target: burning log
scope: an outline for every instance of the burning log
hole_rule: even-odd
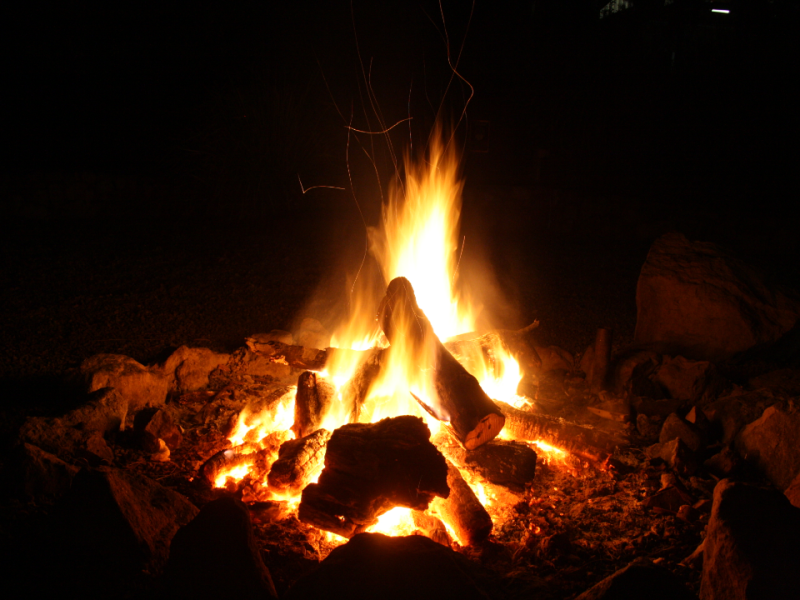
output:
[[[520,410],[502,402],[498,402],[506,417],[506,431],[514,438],[528,441],[541,440],[564,449],[594,463],[602,463],[612,454],[614,449],[620,442],[605,432],[576,424],[557,418],[532,413]]]
[[[458,335],[443,342],[444,347],[455,356],[471,373],[476,371],[469,366],[477,360],[495,365],[495,353],[498,349],[502,349],[517,360],[524,374],[538,373],[542,365],[542,361],[534,346],[526,341],[526,335],[540,324],[535,320],[531,325],[519,330],[494,330],[481,335],[474,333]]]
[[[412,286],[406,278],[400,277],[391,281],[379,308],[378,318],[384,333],[391,343],[404,342],[410,345],[412,354],[421,360],[420,369],[433,369],[433,377],[439,403],[437,409],[444,413],[457,439],[468,449],[473,449],[494,438],[503,427],[505,419],[501,411],[484,392],[476,378],[463,367],[444,346],[435,334],[429,321],[417,304]]]
[[[350,422],[357,422],[363,405],[371,388],[381,371],[388,349],[373,348],[360,363],[350,380],[342,388],[342,399],[346,406],[351,406]]]
[[[458,469],[451,462],[447,460],[447,484],[450,489],[450,495],[445,499],[438,498],[433,501],[432,506],[439,515],[450,524],[462,544],[471,545],[484,541],[492,530],[493,524],[491,518],[470,487],[462,477]]]
[[[488,481],[494,484],[503,486],[518,492],[524,492],[526,488],[534,479],[536,469],[537,455],[527,444],[511,441],[495,440],[466,454],[466,467],[475,470]]]
[[[255,454],[259,449],[252,444],[246,443],[246,444],[218,452],[209,458],[200,468],[199,472],[206,481],[213,486],[220,475],[225,472],[245,464],[252,464],[255,460]]]
[[[342,426],[333,433],[327,445],[324,468],[317,483],[309,484],[303,491],[298,516],[301,521],[317,527],[349,538],[376,522],[378,516],[396,505],[424,511],[434,496],[447,497],[449,493],[445,459],[429,441],[430,433],[421,418],[406,415],[382,420],[373,424],[353,423]]]
[[[321,429],[300,439],[287,441],[280,447],[278,459],[273,463],[268,476],[268,482],[270,487],[286,492],[299,493],[309,482],[323,463],[326,445],[331,436],[331,432]]]
[[[291,428],[298,439],[306,436],[321,428],[323,420],[336,396],[336,388],[315,372],[307,371],[300,375],[298,381],[294,413],[294,423]]]

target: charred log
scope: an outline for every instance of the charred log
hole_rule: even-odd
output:
[[[251,444],[243,444],[243,445],[218,452],[209,458],[201,467],[199,472],[208,483],[213,486],[220,474],[224,472],[245,464],[255,462],[258,448]]]
[[[495,437],[502,429],[505,419],[499,408],[484,392],[476,378],[463,367],[444,346],[435,334],[429,321],[417,304],[413,288],[407,279],[400,277],[390,282],[386,294],[379,307],[378,319],[385,334],[392,344],[401,343],[409,345],[412,355],[418,357],[420,369],[433,369],[433,377],[439,403],[438,408],[444,415],[459,442],[469,449],[473,449]]]
[[[566,421],[558,418],[523,411],[501,402],[497,402],[506,416],[506,430],[514,439],[529,441],[541,440],[570,452],[584,459],[594,463],[603,463],[623,441],[615,438],[606,432]]]
[[[323,421],[329,410],[336,396],[336,388],[315,372],[307,371],[300,375],[298,381],[294,413],[294,423],[291,428],[298,439],[306,436],[320,429]]]
[[[278,459],[273,463],[268,476],[269,486],[283,492],[298,493],[308,484],[323,463],[326,445],[331,436],[331,432],[321,429],[300,439],[287,441],[280,447]]]
[[[494,440],[466,454],[465,461],[466,467],[474,470],[489,482],[506,487],[514,491],[523,492],[533,482],[536,470],[537,454],[526,444],[518,442],[502,440]]]
[[[484,541],[492,530],[493,524],[491,518],[470,487],[463,478],[458,469],[451,462],[447,460],[447,484],[450,489],[450,495],[445,499],[438,498],[433,501],[432,505],[434,509],[443,519],[449,523],[462,544],[471,545]]]
[[[429,441],[430,431],[420,418],[411,415],[385,419],[373,424],[352,423],[344,425],[335,431],[328,442],[323,470],[317,483],[309,484],[303,491],[298,516],[301,521],[349,538],[376,522],[378,516],[396,505],[424,511],[434,496],[447,497],[449,493],[445,459]]]

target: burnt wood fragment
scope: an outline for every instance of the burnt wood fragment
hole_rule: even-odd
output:
[[[378,319],[386,336],[392,344],[400,343],[408,346],[413,356],[417,357],[420,370],[432,369],[434,385],[438,398],[438,404],[434,411],[443,420],[447,421],[459,442],[469,449],[473,449],[495,437],[503,427],[505,419],[502,412],[483,390],[476,378],[469,373],[444,346],[435,334],[429,321],[417,304],[412,286],[406,278],[400,277],[391,281],[378,310]]]
[[[272,464],[268,477],[268,483],[270,487],[283,492],[298,493],[307,485],[314,475],[323,464],[326,445],[331,436],[331,432],[321,429],[300,439],[287,441],[280,447],[278,459]]]
[[[294,411],[294,423],[291,428],[298,439],[306,436],[320,429],[323,421],[336,397],[336,390],[334,386],[318,374],[307,370],[299,376]]]
[[[500,440],[495,440],[465,454],[465,467],[475,470],[485,479],[494,484],[503,486],[518,492],[523,492],[533,482],[536,470],[537,454],[526,444],[519,442]]]
[[[457,467],[447,460],[447,484],[450,489],[450,494],[446,499],[436,498],[432,504],[433,509],[451,526],[460,542],[465,545],[472,545],[484,541],[491,532],[493,525],[491,518],[470,487],[462,477]]]
[[[317,483],[309,484],[303,491],[298,516],[301,521],[349,538],[376,522],[378,516],[396,505],[424,511],[435,496],[447,497],[449,492],[445,459],[429,441],[430,433],[422,419],[407,415],[383,420],[373,424],[353,423],[344,425],[335,431],[328,442],[323,470]]]

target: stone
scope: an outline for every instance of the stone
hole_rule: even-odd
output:
[[[736,447],[740,455],[748,461],[758,466],[778,489],[785,490],[800,471],[800,405],[793,399],[769,406],[760,418],[743,428],[736,439]]]
[[[134,472],[108,467],[84,468],[76,475],[69,493],[65,496],[62,516],[67,547],[63,551],[74,560],[76,569],[86,569],[88,573],[102,573],[106,578],[121,570],[128,572],[144,569],[157,574],[167,561],[170,543],[177,530],[197,515],[198,509],[182,495]]]
[[[637,321],[634,338],[637,344],[645,344],[672,355],[679,354],[689,358],[719,362],[758,345],[773,343],[794,326],[800,315],[800,302],[767,285],[754,269],[719,246],[704,242],[691,242],[680,233],[667,233],[653,243],[640,273],[636,291]]]
[[[108,354],[98,354],[87,359],[80,365],[80,372],[84,380],[87,392],[91,393],[102,388],[112,387],[128,402],[128,410],[134,413],[146,406],[160,406],[164,404],[170,385],[169,379],[158,367],[151,369],[124,355]]]
[[[586,375],[586,379],[590,384],[593,375],[594,359],[595,353],[594,344],[591,344],[582,355],[579,365],[580,370]]]
[[[209,384],[209,375],[220,366],[226,364],[230,358],[229,354],[217,353],[207,348],[191,348],[184,345],[175,350],[161,367],[161,371],[169,380],[170,389],[179,393],[191,392],[207,388]]]
[[[251,380],[255,378],[263,382],[276,383],[282,385],[296,385],[298,377],[303,371],[271,360],[268,356],[257,352],[253,352],[246,347],[242,347],[231,354],[229,361],[216,372],[224,380]]]
[[[646,440],[651,442],[658,439],[659,432],[659,428],[658,424],[654,422],[645,414],[638,414],[636,418],[636,427],[639,434]]]
[[[694,500],[690,494],[676,485],[669,485],[655,493],[654,495],[647,498],[642,502],[642,506],[648,508],[656,510],[658,512],[664,512],[673,514],[677,514],[683,505],[690,505]]]
[[[669,466],[679,474],[683,476],[689,476],[693,474],[697,471],[698,465],[697,460],[694,454],[680,438],[676,438],[665,443],[657,443],[647,448],[648,455],[652,458],[660,458],[666,462]]]
[[[745,391],[740,388],[736,388],[729,393],[701,407],[713,429],[716,429],[717,436],[724,445],[732,443],[742,428],[762,416],[765,409],[779,401],[781,397],[776,395],[767,388],[749,391]]]
[[[742,463],[742,459],[735,449],[729,446],[725,446],[720,451],[709,458],[703,463],[707,470],[715,476],[719,478],[725,478],[734,475],[741,469]]]
[[[173,420],[169,412],[163,409],[150,409],[141,410],[134,418],[134,431],[140,439],[144,450],[151,453],[158,452],[160,448],[159,439],[163,440],[170,450],[176,450],[182,443],[182,434],[180,429]]]
[[[273,330],[268,333],[262,333],[254,334],[245,338],[245,342],[248,348],[253,352],[258,352],[264,349],[272,349],[267,345],[271,341],[275,341],[289,345],[295,345],[294,336],[290,332],[282,330]],[[270,355],[272,352],[268,352]]]
[[[579,595],[575,600],[632,600],[643,598],[650,600],[696,600],[697,598],[681,581],[665,568],[642,562],[634,562],[604,579],[588,590]]]
[[[796,507],[800,508],[800,472],[798,474],[786,489],[784,493],[789,500],[792,505]]]
[[[322,324],[318,320],[311,318],[305,318],[301,323],[299,330],[295,338],[297,345],[309,348],[324,349],[330,346],[331,335]]]
[[[800,509],[792,506],[784,495],[774,490],[722,479],[714,489],[714,500],[704,543],[703,569],[700,590],[701,600],[768,600],[796,598],[800,583],[800,546],[797,541],[800,537]]]
[[[752,389],[767,388],[776,392],[782,392],[789,395],[796,396],[800,396],[800,369],[794,368],[785,368],[771,371],[750,379],[747,384],[748,388]]]
[[[611,366],[613,390],[619,395],[638,396],[645,396],[650,398],[659,399],[665,397],[665,391],[654,382],[650,376],[660,364],[660,357],[657,353],[647,350],[633,350],[622,354],[614,359]]]
[[[182,526],[175,535],[170,546],[169,559],[165,569],[165,583],[170,598],[181,599],[212,598],[260,599],[278,597],[269,571],[262,559],[254,534],[250,516],[244,504],[239,500],[225,496],[208,503],[191,522]]]
[[[127,402],[115,388],[103,388],[89,395],[89,401],[60,417],[51,418],[41,417],[29,417],[20,428],[19,437],[20,441],[32,444],[68,462],[73,462],[80,458],[87,458],[96,465],[103,460],[113,462],[113,453],[104,440],[105,436],[111,436],[118,432],[126,419],[128,408]]]
[[[713,364],[708,361],[697,361],[678,356],[674,357],[664,356],[660,365],[656,367],[651,376],[654,382],[666,389],[671,398],[695,402],[704,397],[713,398],[719,395],[725,387],[726,383]]]
[[[675,413],[671,413],[665,420],[662,426],[659,436],[659,442],[663,444],[676,438],[680,438],[692,452],[696,453],[705,447],[705,437],[700,429],[696,426],[683,419]]]
[[[38,503],[43,502],[52,502],[64,496],[69,490],[75,476],[80,469],[63,461],[56,456],[28,443],[23,443],[14,449],[11,462],[11,482],[16,491],[25,498]]]
[[[544,373],[552,371],[570,371],[574,369],[574,357],[567,351],[557,346],[547,346],[549,347],[533,346],[541,360],[540,372]]]
[[[487,596],[479,586],[477,579],[481,572],[480,567],[454,551],[423,536],[390,537],[374,533],[356,534],[346,545],[335,548],[316,570],[298,580],[284,597],[287,600],[316,600],[334,595],[351,600],[364,600],[378,598],[385,600],[403,599],[438,600],[445,598],[458,598],[462,600],[486,600]]]

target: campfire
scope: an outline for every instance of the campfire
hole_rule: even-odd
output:
[[[362,579],[372,595],[382,596],[385,586],[422,575],[461,597],[504,585],[509,597],[527,597],[544,590],[552,597],[573,597],[605,577],[632,582],[638,591],[656,585],[669,598],[691,597],[685,583],[708,590],[703,598],[726,598],[728,582],[747,575],[736,560],[718,559],[729,526],[723,503],[742,513],[748,528],[779,538],[799,521],[786,496],[797,498],[798,453],[774,450],[778,434],[797,449],[796,375],[763,369],[772,355],[754,355],[757,374],[741,388],[714,364],[758,344],[768,349],[795,324],[800,307],[776,292],[774,305],[764,304],[770,293],[745,267],[712,245],[692,242],[676,233],[655,242],[639,277],[636,344],[613,352],[610,331],[603,327],[578,361],[565,349],[537,344],[538,320],[517,330],[492,327],[490,308],[461,286],[463,241],[458,234],[462,185],[453,149],[436,142],[420,165],[407,164],[404,180],[388,197],[379,226],[369,230],[369,248],[382,280],[378,286],[360,273],[348,293],[349,312],[331,331],[310,316],[293,332],[277,330],[245,338],[246,345],[228,354],[183,345],[163,361],[147,367],[124,355],[99,354],[86,359],[74,375],[89,395],[85,403],[59,418],[31,417],[21,426],[16,468],[21,493],[40,502],[58,501],[57,547],[72,560],[63,577],[81,576],[113,588],[124,580],[163,585],[177,597],[275,595],[319,597],[332,580],[342,589]],[[783,493],[728,480],[766,478]],[[388,584],[381,579],[398,558],[405,569]],[[779,557],[775,581],[786,582]],[[739,290],[731,299],[719,295],[722,288]],[[758,495],[775,510],[760,511]],[[686,319],[686,297],[695,303]]]
[[[381,299],[362,285],[351,299],[350,319],[338,326],[325,349],[284,343],[281,332],[248,338],[249,350],[279,364],[304,370],[294,385],[244,408],[228,436],[231,446],[206,461],[199,472],[214,487],[238,494],[247,502],[281,502],[304,523],[324,531],[330,544],[340,544],[362,531],[399,535],[419,533],[463,547],[484,541],[503,518],[503,502],[517,503],[508,495],[525,493],[535,478],[537,459],[581,465],[566,448],[581,442],[559,433],[562,424],[533,413],[534,401],[517,392],[524,375],[532,380],[541,361],[526,337],[538,323],[519,331],[498,330],[476,332],[481,304],[458,291],[460,188],[456,153],[437,139],[423,164],[407,166],[403,187],[395,189],[383,211],[381,226],[369,231],[370,249],[388,283]],[[583,453],[602,463],[602,449]]]

